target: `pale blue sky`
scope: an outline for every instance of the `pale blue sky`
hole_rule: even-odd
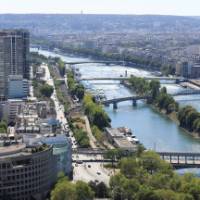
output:
[[[179,15],[196,15],[200,16],[200,0],[0,0],[0,13],[79,13],[82,11],[85,13],[104,13],[109,14],[107,13],[122,14],[156,14]]]

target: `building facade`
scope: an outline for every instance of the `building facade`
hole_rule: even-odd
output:
[[[53,147],[53,154],[56,158],[57,162],[56,169],[56,177],[61,172],[70,177],[72,176],[72,145],[70,140],[65,135],[61,135],[61,134],[59,135],[55,135],[44,137],[41,139],[43,143],[47,144],[48,145],[52,145]]]
[[[11,75],[22,75],[23,79],[28,79],[29,77],[29,36],[29,32],[25,30],[1,30],[0,33],[0,98],[3,99],[7,98],[8,94],[8,76]]]
[[[8,97],[9,99],[22,98],[26,98],[29,94],[29,84],[27,79],[22,79],[24,78],[20,75],[11,75],[10,77],[9,75],[8,82]]]
[[[43,200],[46,196],[50,189],[54,181],[53,175],[54,173],[54,164],[55,160],[54,159],[52,147],[47,146],[31,147],[26,147],[24,143],[20,144],[12,145],[4,147],[0,147],[1,151],[0,152],[0,200],[10,200],[8,199],[16,200],[33,200],[31,199],[39,200]]]

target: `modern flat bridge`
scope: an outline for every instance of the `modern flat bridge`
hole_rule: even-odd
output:
[[[157,154],[159,154],[161,159],[171,164],[175,169],[186,168],[200,168],[200,153],[196,153],[178,152],[157,152]],[[102,155],[102,156],[107,153],[107,150],[103,149],[89,149],[85,148],[87,149],[73,149],[73,154],[93,155]],[[88,160],[88,162],[90,161],[92,160]],[[101,160],[97,160],[98,162]],[[95,160],[92,161],[95,162]],[[108,162],[110,161],[108,160],[107,160]],[[103,157],[102,158],[104,161]]]
[[[76,62],[65,62],[65,64],[72,65],[84,64],[88,64],[92,63],[90,64],[94,63],[95,65],[95,63],[100,64],[108,64],[106,65],[113,64],[124,64],[124,61],[78,61]]]
[[[193,153],[175,152],[156,152],[160,155],[161,159],[165,160],[165,161],[170,163],[173,167],[178,169],[179,168],[200,168],[200,153]]]
[[[177,93],[173,93],[172,96],[176,96],[187,95],[200,95],[200,90],[195,90],[197,89],[193,90],[195,89],[184,89],[186,90],[175,92]]]
[[[79,77],[78,80],[81,81],[85,81],[100,80],[116,80],[123,81],[130,80],[131,77],[87,77],[89,78],[85,77],[86,78],[82,77],[84,78]],[[183,78],[177,77],[141,77],[144,78],[146,80],[162,80],[171,81],[169,80],[174,81],[178,81],[176,82],[184,81]]]

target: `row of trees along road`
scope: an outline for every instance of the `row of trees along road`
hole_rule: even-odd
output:
[[[123,157],[118,164],[118,173],[110,178],[109,189],[102,183],[97,185],[93,181],[88,184],[81,181],[77,181],[76,183],[69,182],[68,179],[61,174],[58,179],[58,181],[51,193],[51,200],[91,200],[95,197],[103,197],[110,198],[113,200],[200,200],[200,178],[195,177],[191,174],[187,174],[180,176],[175,173],[171,165],[160,159],[160,156],[154,152],[150,151],[143,151],[135,155],[128,155],[127,157]]]
[[[153,152],[150,151],[141,153],[139,156],[133,156],[122,159],[119,165],[120,173],[110,178],[110,187],[111,199],[118,200],[124,199],[131,200],[200,200],[200,179],[195,177],[190,174],[185,174],[184,176],[180,176],[175,173],[170,165],[164,161],[160,159],[159,155]]]
[[[88,185],[88,184],[81,181],[78,181],[75,183],[70,182],[63,174],[60,174],[58,180],[58,181],[51,193],[51,200],[92,200],[94,197],[94,193]]]
[[[75,79],[74,78],[73,72],[72,71],[68,71],[67,73],[67,77],[68,85],[70,92],[72,96],[75,95],[80,99],[78,100],[82,100],[83,99],[85,90],[84,91],[84,86],[81,84],[76,83]]]
[[[83,102],[84,106],[85,113],[88,117],[91,123],[97,127],[101,130],[106,127],[109,127],[110,125],[111,120],[110,119],[106,112],[104,110],[102,106],[95,103],[93,97],[89,94],[85,94]]]
[[[192,132],[198,133],[199,136],[200,134],[200,113],[195,109],[191,106],[179,107],[179,105],[174,99],[171,95],[167,94],[167,90],[164,86],[162,89],[159,82],[155,80],[150,81],[147,81],[143,78],[132,77],[129,81],[132,87],[136,93],[142,96],[147,96],[149,97],[146,103],[150,103],[154,105],[160,109],[160,110],[164,110],[167,114],[174,112],[176,117],[179,122],[179,125],[189,131]]]

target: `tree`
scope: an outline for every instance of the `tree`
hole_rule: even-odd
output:
[[[186,126],[188,130],[192,131],[193,129],[193,124],[198,117],[199,117],[199,113],[195,110],[191,110],[191,111],[187,113],[186,120]]]
[[[59,71],[61,76],[64,76],[65,74],[65,64],[59,57],[57,61]]]
[[[136,176],[137,172],[138,172],[139,164],[136,160],[136,158],[132,157],[128,158],[123,158],[120,162],[120,169],[121,173],[125,175],[128,178],[134,178],[132,177]]]
[[[167,88],[166,87],[162,87],[160,91],[160,93],[165,94],[167,94]]]
[[[53,87],[47,84],[43,84],[45,85],[41,86],[40,91],[41,94],[46,97],[50,98],[53,93],[54,90]]]
[[[102,143],[104,139],[104,135],[103,134],[97,126],[93,125],[92,128],[92,134],[94,135],[98,142]]]
[[[112,199],[117,200],[125,199],[124,196],[125,192],[123,186],[127,179],[121,174],[120,173],[110,178],[110,187],[111,191]]]
[[[94,193],[88,185],[89,184],[82,182],[84,181],[77,181],[76,186],[76,200],[92,200],[94,196]]]
[[[147,170],[150,174],[152,174],[156,172],[160,172],[170,174],[172,173],[172,169],[170,165],[171,164],[169,164],[164,161],[160,159],[159,155],[152,151],[145,151],[147,152],[143,152],[140,158],[140,162],[142,163],[143,168]]]
[[[159,94],[160,84],[160,82],[156,80],[152,80],[149,85],[151,93],[151,97],[153,101],[156,99]]]
[[[0,121],[0,133],[7,133],[7,123],[4,121]]]
[[[114,166],[114,162],[116,161],[118,154],[118,150],[116,149],[110,149],[109,151],[108,149],[105,155],[104,154],[105,158],[110,159],[111,159],[112,165],[113,168]]]
[[[109,127],[110,125],[110,119],[104,110],[99,106],[100,107],[96,107],[95,112],[93,118],[93,122],[98,128],[102,129],[106,127]]]
[[[94,191],[95,195],[95,197],[100,198],[108,198],[109,196],[109,190],[107,186],[106,186],[104,182],[101,182],[97,184],[94,182],[93,181],[89,182],[89,184],[90,188]]]
[[[137,194],[137,198],[135,199],[142,200],[161,200],[152,189],[146,186],[141,186],[139,192]]]
[[[70,182],[65,176],[64,178],[62,174],[58,179],[58,181],[55,186],[53,190],[51,192],[51,200],[92,200],[94,196],[94,194],[90,187],[89,188],[88,184],[81,181],[78,181],[75,183]]]
[[[51,193],[51,200],[76,200],[76,189],[74,185],[67,180],[67,178],[63,178],[59,179],[57,183]]]
[[[74,93],[79,99],[80,100],[82,100],[83,99],[85,90],[83,85],[82,84],[78,84],[75,86]]]
[[[92,96],[90,94],[86,94],[84,97],[83,103],[84,105],[85,113],[88,117],[90,121],[93,125],[96,125],[99,129],[103,129],[103,128],[111,126],[110,125],[110,121],[111,121],[109,117],[101,105],[96,104],[93,100]]]
[[[200,133],[200,118],[197,118],[193,123],[192,128],[194,131]]]
[[[189,128],[187,126],[189,125],[188,116],[192,114],[193,112],[193,114],[197,112],[192,106],[186,106],[182,108],[181,108],[178,113],[178,119],[180,123],[180,126],[185,128]],[[195,121],[193,118],[193,122]],[[194,117],[192,116],[191,116],[192,118]]]

